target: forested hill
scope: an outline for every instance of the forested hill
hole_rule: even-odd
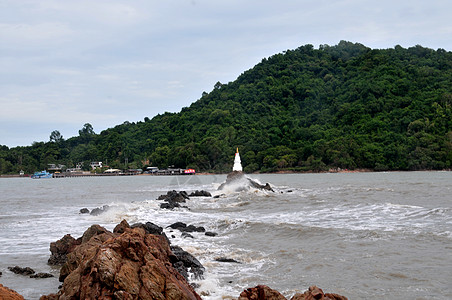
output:
[[[378,50],[344,41],[335,46],[321,45],[318,50],[309,44],[265,59],[253,68],[243,73],[233,82],[226,84],[217,83],[210,93],[204,93],[200,99],[177,113],[167,113],[135,123],[126,122],[96,135],[87,123],[78,136],[65,140],[55,137],[49,142],[34,143],[31,147],[4,148],[0,150],[1,173],[17,172],[21,169],[30,172],[45,168],[47,163],[63,163],[71,168],[76,162],[99,160],[114,167],[129,167],[160,166],[193,167],[198,171],[228,172],[232,166],[235,149],[239,147],[245,172],[286,170],[307,171],[323,171],[331,168],[389,170],[449,169],[452,165],[452,53],[442,49],[434,50],[418,46],[406,49],[399,46],[391,49]]]

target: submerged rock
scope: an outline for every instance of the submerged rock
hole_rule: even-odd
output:
[[[189,196],[192,197],[212,197],[211,193],[207,191],[203,190],[199,191],[200,190],[196,190],[196,191],[191,193]]]
[[[249,190],[250,188],[254,188],[260,190],[264,190],[274,192],[274,191],[268,182],[264,185],[263,185],[248,177],[242,172],[238,171],[233,171],[227,175],[226,181],[219,186],[218,190],[231,189],[236,192],[245,191]]]
[[[90,215],[92,215],[96,216],[101,214],[109,210],[110,208],[110,206],[106,205],[103,206],[98,208],[94,208],[90,213]]]
[[[83,209],[80,209],[79,213],[82,214],[89,214],[90,213],[89,209],[85,208],[81,208]]]
[[[44,273],[40,272],[32,275],[30,275],[30,278],[49,278],[54,277],[53,275],[49,273]]]
[[[240,262],[234,259],[223,257],[218,257],[220,258],[215,258],[215,261],[220,262],[235,263],[239,263],[240,265]]]
[[[35,272],[32,268],[28,267],[23,267],[16,266],[12,267],[8,267],[8,269],[12,272],[16,274],[23,275],[30,275],[35,273]]]

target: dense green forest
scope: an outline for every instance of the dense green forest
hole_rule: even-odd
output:
[[[51,132],[49,142],[36,142],[31,146],[10,148],[0,145],[0,173],[18,173],[21,169],[29,173],[45,168],[50,163],[60,163],[70,167],[81,161],[87,167],[90,161],[102,161],[111,167],[122,168],[141,168],[146,166],[194,168],[198,171],[225,172],[231,171],[235,149],[239,147],[245,172],[271,172],[281,170],[304,171],[323,171],[333,168],[349,169],[398,170],[452,169],[452,53],[441,49],[435,50],[418,46],[407,48],[399,46],[389,49],[371,49],[360,44],[342,41],[336,46],[321,45],[316,50],[311,44],[265,58],[253,68],[240,75],[235,81],[225,84],[218,82],[210,93],[204,92],[201,98],[178,113],[166,113],[137,122],[127,122],[96,134],[90,124],[85,124],[77,136],[64,140],[58,131]]]

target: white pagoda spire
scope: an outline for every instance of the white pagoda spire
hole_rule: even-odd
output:
[[[242,172],[242,168],[241,161],[238,149],[237,147],[237,151],[235,155],[234,163],[233,167],[233,171],[237,171]]]

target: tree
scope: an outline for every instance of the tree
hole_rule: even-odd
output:
[[[50,142],[60,143],[61,142],[64,140],[62,135],[61,134],[58,130],[55,130],[51,132],[50,137]]]
[[[95,133],[91,124],[89,123],[85,123],[82,129],[78,131],[80,136],[89,135],[94,135]]]
[[[79,130],[79,135],[83,143],[89,143],[92,138],[95,134],[95,133],[91,124],[86,122],[81,130]]]

